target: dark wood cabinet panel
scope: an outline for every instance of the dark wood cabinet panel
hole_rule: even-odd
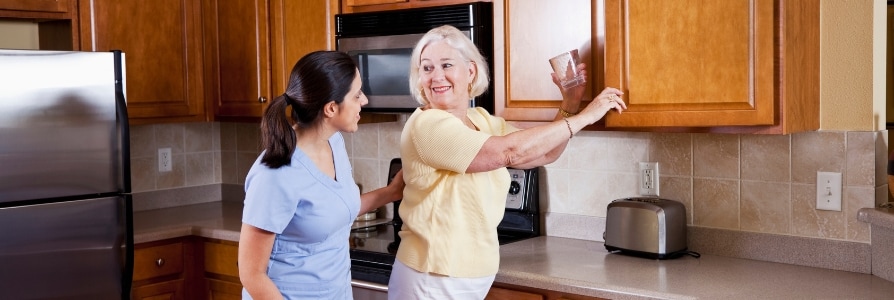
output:
[[[127,0],[95,0],[90,4],[81,4],[81,10],[91,10],[94,17],[92,36],[92,41],[83,41],[85,48],[100,51],[121,50],[125,53],[126,73],[126,95],[131,124],[200,121],[206,121],[204,94],[201,2],[188,0],[163,0],[149,1]]]
[[[269,19],[268,1],[260,0],[203,0],[203,7],[205,17],[204,21],[207,89],[215,120],[225,121],[243,118],[259,117],[272,97],[270,78],[271,73]]]
[[[133,282],[131,293],[133,299],[199,299],[202,288],[196,284],[201,282],[197,276],[196,259],[199,255],[196,250],[197,244],[193,238],[185,237],[138,244],[134,248],[134,259]]]

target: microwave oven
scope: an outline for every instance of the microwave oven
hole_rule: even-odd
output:
[[[362,90],[370,101],[363,109],[372,112],[411,112],[421,105],[410,94],[409,85],[410,59],[412,51],[419,39],[430,29],[443,25],[452,25],[467,35],[474,43],[487,61],[490,78],[493,78],[493,9],[491,2],[476,2],[474,3],[376,12],[336,14],[336,50],[349,54],[356,61],[362,80]],[[493,82],[491,81],[487,91],[481,95],[470,100],[470,107],[479,106],[494,114]]]

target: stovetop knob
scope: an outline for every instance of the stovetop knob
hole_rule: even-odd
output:
[[[511,195],[515,195],[519,193],[520,191],[520,184],[516,181],[512,181],[510,185],[508,193]]]

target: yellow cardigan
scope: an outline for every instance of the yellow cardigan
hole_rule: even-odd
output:
[[[396,258],[409,267],[421,272],[427,272],[456,277],[482,277],[496,274],[499,266],[499,248],[496,229],[503,216],[510,179],[506,168],[476,173],[464,173],[489,137],[507,134],[518,130],[499,117],[492,116],[482,108],[469,108],[467,115],[479,131],[468,128],[457,118],[445,111],[434,109],[423,110],[417,109],[408,119],[401,136],[400,148],[404,180],[406,184],[399,212],[404,223],[400,232],[401,242]]]

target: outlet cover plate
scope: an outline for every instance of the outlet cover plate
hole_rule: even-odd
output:
[[[158,168],[159,172],[167,172],[172,171],[172,165],[171,148],[158,148]]]
[[[659,173],[658,162],[639,162],[639,173],[638,188],[640,196],[659,196]]]

